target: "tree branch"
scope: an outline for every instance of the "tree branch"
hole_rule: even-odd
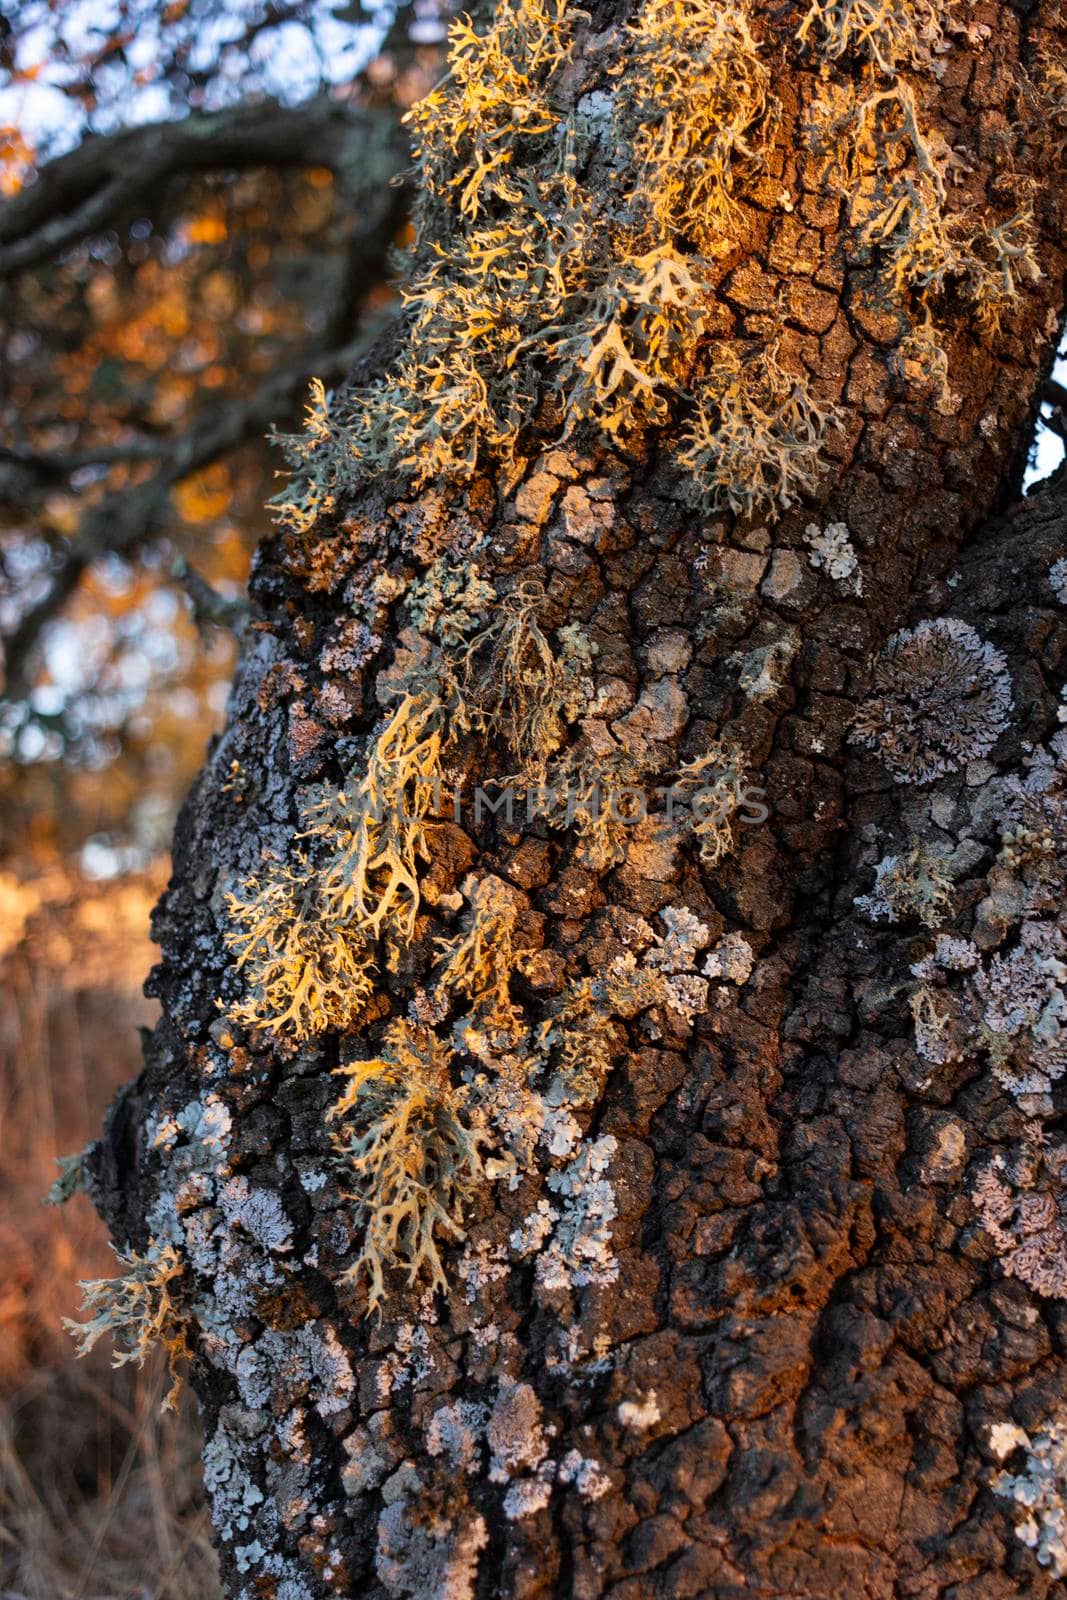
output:
[[[1050,376],[1042,384],[1040,393],[1041,403],[1051,408],[1050,414],[1042,414],[1041,423],[1067,444],[1067,388]]]
[[[105,464],[110,459],[140,459],[158,464],[150,479],[107,494],[87,512],[64,553],[48,592],[30,609],[4,642],[4,700],[26,693],[30,663],[43,630],[63,609],[87,568],[107,552],[127,557],[157,536],[168,513],[170,491],[177,482],[269,428],[297,402],[311,377],[342,378],[370,341],[356,337],[360,305],[367,290],[382,278],[389,246],[402,219],[405,197],[391,179],[400,171],[403,153],[397,118],[356,111],[324,95],[300,108],[249,107],[94,139],[44,168],[35,186],[0,210],[0,237],[16,240],[6,251],[0,246],[0,276],[50,256],[105,224],[107,218],[174,172],[247,164],[307,162],[332,167],[361,220],[351,237],[342,281],[327,311],[322,339],[289,368],[270,376],[250,399],[224,403],[176,441],[138,442],[64,457],[13,448],[0,450],[0,489],[33,490],[66,481],[79,466]],[[56,213],[71,203],[75,209],[69,216]]]
[[[65,552],[47,593],[30,609],[4,642],[5,677],[1,699],[12,701],[26,694],[29,666],[43,629],[61,612],[87,568],[106,553],[128,556],[157,535],[168,511],[170,490],[184,477],[207,466],[242,443],[264,432],[296,403],[313,375],[332,380],[345,374],[370,338],[331,350],[316,349],[291,368],[272,375],[250,399],[228,403],[162,453],[158,470],[143,484],[107,494],[87,513]]]
[[[34,181],[0,208],[0,281],[39,265],[107,227],[175,175],[230,168],[307,165],[327,167],[349,188],[356,180],[363,195],[386,190],[407,159],[398,120],[388,109],[350,105],[324,93],[298,107],[252,104],[87,138],[78,148],[44,165]]]
[[[211,626],[238,632],[250,612],[247,600],[228,598],[221,594],[183,557],[178,557],[171,566],[170,575],[182,588],[191,602],[193,616],[198,632],[203,636]]]

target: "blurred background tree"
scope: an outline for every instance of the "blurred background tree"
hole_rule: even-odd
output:
[[[296,425],[310,376],[337,380],[393,311],[388,257],[404,232],[406,148],[400,116],[439,74],[443,4],[422,0],[395,7],[294,0],[22,0],[0,16],[0,619],[5,677],[0,723],[0,855],[30,847],[38,860],[80,851],[89,870],[105,874],[142,864],[167,845],[174,813],[223,708],[250,555],[264,529],[275,459],[266,435]]]
[[[388,259],[405,234],[403,110],[439,76],[444,22],[437,0],[376,8],[311,0],[13,0],[0,16],[0,957],[0,1592],[14,1600],[209,1599],[217,1590],[202,1504],[194,1422],[160,1427],[160,1374],[110,1369],[106,1351],[78,1364],[59,1320],[77,1309],[77,1279],[109,1273],[113,1261],[90,1207],[44,1208],[56,1153],[84,1145],[116,1087],[139,1067],[138,1027],[157,1013],[139,991],[152,960],[148,913],[165,880],[173,814],[223,713],[246,577],[279,460],[267,434],[297,427],[311,375],[335,382],[388,320],[396,304]]]

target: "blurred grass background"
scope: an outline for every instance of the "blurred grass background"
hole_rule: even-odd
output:
[[[336,381],[397,308],[387,263],[408,236],[406,190],[392,181],[409,159],[400,117],[440,76],[446,0],[7,0],[0,0],[0,1600],[214,1600],[219,1591],[202,1492],[196,1412],[187,1394],[178,1417],[159,1415],[165,1380],[159,1368],[111,1367],[107,1341],[81,1361],[60,1322],[79,1313],[78,1280],[114,1275],[114,1256],[85,1195],[57,1210],[43,1204],[61,1156],[97,1136],[108,1101],[142,1064],[138,1029],[155,1021],[141,986],[154,958],[148,913],[163,885],[174,814],[223,715],[251,553],[265,530],[280,459],[267,428],[299,429],[310,375]],[[171,163],[146,187],[142,151],[159,148]],[[181,136],[190,115],[199,119],[196,139]]]
[[[147,934],[149,911],[166,878],[163,865],[137,875],[96,883],[58,865],[29,878],[0,872],[0,1595],[3,1600],[213,1600],[219,1592],[199,1469],[199,1438],[194,1406],[186,1393],[177,1417],[159,1413],[166,1379],[159,1365],[113,1369],[105,1346],[79,1361],[60,1318],[79,1313],[78,1279],[112,1274],[113,1260],[102,1226],[84,1195],[57,1209],[43,1202],[56,1173],[55,1155],[78,1150],[95,1135],[112,1094],[140,1068],[139,1026],[151,1026],[157,1007],[140,993],[155,953]]]

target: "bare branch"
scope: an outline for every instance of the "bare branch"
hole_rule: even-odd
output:
[[[205,421],[169,446],[156,473],[142,484],[107,494],[87,513],[65,552],[48,592],[26,614],[4,643],[5,679],[2,698],[9,701],[26,694],[30,662],[42,632],[64,607],[87,568],[106,553],[127,557],[159,535],[168,514],[170,490],[181,479],[205,467],[240,444],[263,433],[299,399],[312,375],[330,379],[344,375],[370,339],[329,351],[315,350],[289,369],[272,375],[250,399],[224,404]]]
[[[182,556],[173,562],[170,575],[182,588],[190,600],[196,627],[202,636],[212,626],[238,632],[249,612],[248,601],[224,597]]]
[[[1052,408],[1049,413],[1042,413],[1041,418],[1043,424],[1067,444],[1067,388],[1050,376],[1041,384],[1040,397],[1042,405]]]
[[[109,226],[176,175],[232,168],[312,165],[326,167],[350,190],[357,187],[363,198],[386,190],[404,165],[405,151],[397,117],[388,107],[368,109],[323,94],[297,107],[255,103],[89,138],[76,149],[44,165],[34,181],[0,208],[0,281],[37,266]]]

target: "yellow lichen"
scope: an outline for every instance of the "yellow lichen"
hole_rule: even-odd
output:
[[[485,1135],[468,1121],[467,1092],[452,1085],[450,1075],[451,1050],[428,1029],[401,1021],[390,1027],[380,1056],[335,1069],[348,1080],[343,1094],[327,1113],[336,1126],[333,1139],[350,1192],[362,1238],[359,1256],[344,1276],[352,1285],[366,1284],[369,1310],[377,1308],[385,1293],[385,1271],[402,1269],[411,1285],[425,1272],[432,1287],[447,1287],[437,1245],[437,1237],[462,1238],[463,1206],[483,1175],[479,1146]]]
[[[715,867],[735,846],[734,823],[746,800],[747,767],[739,747],[727,740],[714,740],[702,755],[682,765],[677,771],[676,792],[689,806],[687,818],[688,827],[699,843],[701,859],[709,867]]]
[[[495,201],[518,206],[525,198],[512,173],[517,140],[548,134],[560,121],[547,87],[570,53],[573,12],[566,0],[501,0],[488,34],[477,35],[468,16],[453,21],[449,28],[449,78],[413,107],[405,119],[411,128],[424,196],[443,203],[472,220]]]
[[[953,211],[948,180],[956,167],[968,171],[965,160],[923,118],[920,89],[899,76],[899,67],[925,57],[937,41],[925,11],[908,6],[898,13],[905,27],[895,46],[881,50],[858,84],[829,84],[813,114],[813,142],[827,157],[826,179],[847,199],[850,223],[860,244],[872,251],[878,266],[880,287],[887,301],[900,307],[910,331],[905,337],[920,341],[924,359],[920,376],[925,383],[940,372],[935,385],[943,408],[948,393],[943,374],[948,362],[936,356],[931,312],[951,288],[970,305],[981,329],[996,334],[1004,311],[1017,302],[1025,286],[1041,278],[1035,253],[1032,212],[1024,205],[999,220],[973,204]],[[822,52],[832,59],[839,53],[840,34],[823,30]],[[825,13],[837,18],[852,10],[847,4]],[[823,17],[823,8],[816,4],[808,18]]]
[[[643,226],[660,239],[685,238],[711,256],[737,241],[739,213],[735,196],[740,177],[750,174],[758,163],[757,134],[770,106],[770,69],[761,61],[744,4],[719,5],[713,0],[647,0],[631,30],[632,56],[620,81],[618,96],[621,116],[633,126],[632,159],[636,181],[630,196],[637,233]],[[650,210],[654,230],[640,220]]]
[[[319,396],[306,443],[291,452],[294,464],[316,491],[279,497],[300,528],[309,502],[330,497],[353,473],[400,472],[416,483],[469,476],[484,455],[514,465],[524,432],[544,414],[563,439],[585,423],[618,440],[665,421],[689,379],[705,324],[710,258],[736,245],[741,221],[740,196],[759,171],[759,152],[773,125],[768,73],[742,5],[723,9],[708,0],[647,0],[635,23],[617,35],[617,89],[586,111],[571,94],[573,11],[561,0],[503,0],[487,32],[479,35],[467,19],[451,25],[450,76],[411,112],[419,185],[411,278],[403,296],[408,346],[393,372],[340,398],[325,425]],[[617,194],[609,224],[597,167],[608,162]]]
[[[766,503],[786,508],[796,503],[802,495],[815,492],[823,463],[822,449],[827,432],[840,424],[836,407],[816,405],[803,377],[789,375],[780,363],[774,347],[759,346],[746,351],[729,342],[717,346],[714,367],[697,390],[693,411],[682,430],[682,446],[677,457],[714,504],[727,506],[736,513],[749,513]]]
[[[554,827],[573,828],[576,835],[575,860],[600,872],[625,860],[627,837],[646,810],[647,799],[640,785],[642,765],[635,755],[620,747],[601,753],[579,746],[568,751],[553,764],[548,774],[548,790],[552,800],[547,819]]]
[[[517,911],[513,891],[492,875],[465,884],[471,907],[464,931],[453,937],[436,941],[439,954],[444,958],[435,980],[437,988],[445,994],[463,996],[471,1002],[474,1025],[509,1038],[521,1027],[521,1015],[511,1001],[510,980],[519,967],[519,951],[516,940]]]
[[[365,938],[349,926],[326,920],[319,895],[317,871],[304,855],[295,869],[281,865],[270,875],[245,880],[241,892],[227,895],[227,908],[232,922],[223,935],[246,985],[245,998],[230,1008],[231,1019],[242,1025],[290,1034],[298,1040],[330,1028],[343,1030],[355,1023],[371,992],[370,971],[373,962]]]
[[[373,943],[385,935],[404,943],[412,936],[419,904],[418,864],[427,854],[424,823],[434,801],[449,714],[449,704],[429,688],[402,692],[398,705],[372,743],[364,767],[343,790],[327,787],[302,809],[300,838],[311,843],[299,852],[297,867],[280,864],[226,897],[231,926],[223,934],[245,978],[247,997],[229,1010],[234,1021],[302,1038],[353,1025],[372,991]]]
[[[548,759],[562,742],[567,705],[567,664],[565,652],[555,652],[537,620],[545,599],[540,584],[529,582],[505,597],[496,617],[476,641],[476,647],[486,647],[484,666],[473,673],[475,699],[501,730],[511,752],[519,759],[520,767],[515,777],[524,783],[541,782]]]
[[[570,984],[536,1034],[536,1047],[546,1061],[551,1061],[558,1090],[570,1105],[579,1106],[593,1103],[601,1093],[614,1060],[626,1044],[626,1035],[617,1025],[666,1000],[666,988],[662,974],[646,965],[638,966],[632,958],[617,958],[598,976],[581,978]]]
[[[928,68],[945,44],[942,23],[943,11],[928,0],[813,0],[797,32],[798,41],[814,45],[821,55],[832,62],[849,55],[872,61],[885,75],[894,75],[901,67]]]

